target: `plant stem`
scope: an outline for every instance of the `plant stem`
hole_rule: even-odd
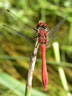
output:
[[[28,75],[26,87],[25,94],[25,96],[31,96],[31,91],[32,85],[32,81],[34,69],[36,60],[36,57],[39,45],[38,44],[38,38],[37,38],[34,50],[31,57],[30,65]]]
[[[69,91],[69,90],[66,78],[65,73],[62,67],[60,65],[58,69],[60,77],[60,78],[62,82],[62,84],[64,88],[67,92],[67,96],[72,96],[70,92]],[[55,58],[58,63],[60,62],[60,56],[59,49],[59,45],[56,41],[54,44],[53,42],[53,46]]]

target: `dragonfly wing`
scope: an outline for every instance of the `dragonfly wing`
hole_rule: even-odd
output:
[[[60,34],[56,37],[53,38],[48,41],[48,45],[47,48],[50,48],[52,43],[55,41],[60,42],[60,39],[62,41],[63,39],[63,42],[66,36],[67,38],[68,34],[67,36],[68,32],[67,30],[66,32],[64,32]]]
[[[0,25],[2,25],[4,29],[4,26],[7,30],[8,28],[11,33],[13,32],[13,34],[15,34],[19,35],[19,36],[27,39],[32,42],[33,42],[33,39],[30,38],[34,37],[31,35],[35,35],[33,33],[35,32],[32,32],[33,29],[34,28],[29,25],[25,23],[18,17],[12,12],[9,10],[2,10],[4,9],[0,10],[0,21],[2,21]],[[10,26],[11,26],[11,27],[10,28]],[[5,29],[5,31],[6,31],[6,30]],[[16,32],[16,30],[17,30],[17,31]]]
[[[6,9],[2,10],[4,9],[0,10],[0,19],[2,22],[2,23],[6,24],[19,31],[22,32],[26,33],[29,32],[31,34],[33,34],[32,29],[33,31],[33,27],[30,25],[33,23],[29,24],[28,24],[22,21],[19,17],[15,15],[15,13],[9,10],[4,10]],[[2,21],[2,20],[3,20],[4,21]],[[27,35],[28,35],[29,34],[27,34]]]
[[[29,42],[33,43],[33,39],[29,37],[25,34],[16,30],[13,28],[7,25],[2,25],[4,26],[0,26],[0,30],[2,30],[2,29],[4,30],[0,32],[0,34],[4,35],[5,31],[7,35],[7,33],[10,33],[12,36],[13,34],[18,36],[29,41]]]
[[[48,32],[48,36],[50,37],[54,36],[59,32],[57,31],[61,28],[62,24],[64,24],[65,21],[67,17],[63,19],[60,23],[55,26]]]
[[[3,10],[4,9],[0,10],[0,15],[1,15],[7,18],[8,22],[9,23],[10,23],[17,26],[18,27],[19,26],[20,28],[20,26],[24,28],[27,26],[32,29],[34,28],[32,26],[27,24],[21,20],[18,16],[16,16],[14,12],[11,12],[11,11],[7,9],[6,11],[5,9]]]
[[[59,32],[59,28],[60,29],[62,25],[65,21],[67,17],[66,18],[61,21],[61,22],[51,29],[48,33],[48,44],[47,48],[52,45],[50,44],[55,41],[59,41],[60,38],[64,38],[62,37],[64,36],[68,33],[68,29],[67,29],[63,32],[64,31]]]

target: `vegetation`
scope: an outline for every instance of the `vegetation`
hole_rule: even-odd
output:
[[[57,53],[57,51],[52,49],[55,47],[51,47],[47,49],[46,56],[47,60],[48,76],[48,90],[46,93],[42,84],[42,67],[41,56],[41,52],[40,48],[39,48],[37,56],[37,60],[34,72],[32,90],[32,96],[46,96],[44,95],[51,96],[71,96],[72,94],[72,1],[70,0],[5,0],[0,0],[0,96],[24,96],[26,83],[27,79],[27,76],[29,68],[30,57],[33,51],[35,42],[35,34],[33,29],[31,28],[35,28],[39,21],[40,20],[44,21],[48,26],[49,29],[53,28],[56,25],[63,19],[65,18],[66,19],[64,24],[61,27],[59,31],[58,29],[58,34],[62,33],[60,32],[65,33],[59,38],[55,40],[58,41],[60,45],[59,44],[58,50],[61,52]],[[62,78],[58,72],[60,67],[63,69],[68,89],[64,88],[64,81],[61,81],[61,77]],[[59,63],[57,57],[60,56],[59,59]],[[12,12],[11,14],[9,11],[9,10]],[[55,54],[55,58],[54,56]]]

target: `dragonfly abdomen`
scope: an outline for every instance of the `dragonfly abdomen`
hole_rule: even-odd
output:
[[[48,82],[48,75],[47,70],[46,59],[46,55],[45,57],[46,53],[46,46],[47,45],[43,44],[41,46],[42,60],[42,79],[45,90],[46,91],[47,90]]]

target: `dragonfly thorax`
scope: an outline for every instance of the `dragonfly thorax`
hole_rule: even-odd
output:
[[[39,24],[37,26],[38,31],[39,43],[42,44],[47,44],[48,42],[48,38],[47,25],[45,23],[41,22],[39,22]]]

